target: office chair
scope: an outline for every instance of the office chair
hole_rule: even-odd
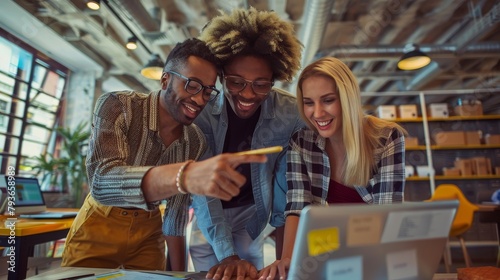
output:
[[[469,202],[462,192],[459,187],[453,184],[440,184],[436,189],[429,201],[444,200],[459,200],[459,205],[453,221],[449,235],[451,237],[456,237],[459,239],[465,261],[466,267],[471,267],[471,261],[464,242],[463,235],[472,225],[474,213],[478,208],[477,206]],[[449,272],[451,263],[450,257],[447,250],[444,254],[444,259],[447,273]]]

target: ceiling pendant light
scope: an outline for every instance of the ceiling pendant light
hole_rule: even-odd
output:
[[[133,36],[131,36],[130,38],[129,36],[126,46],[127,49],[133,50],[137,48],[137,39],[138,41],[137,37]]]
[[[158,54],[152,54],[151,58],[146,65],[142,68],[141,73],[143,76],[147,78],[156,80],[160,80],[163,72],[163,68],[164,66],[163,62]]]
[[[87,3],[87,7],[90,9],[95,10],[99,10],[100,8],[100,0],[88,0]]]
[[[397,65],[399,69],[404,70],[416,70],[424,67],[428,65],[431,61],[430,57],[424,53],[420,51],[417,45],[413,44],[407,44],[404,49],[404,54],[398,62]]]

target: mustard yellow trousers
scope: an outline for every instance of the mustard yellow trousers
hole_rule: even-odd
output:
[[[88,194],[67,236],[63,253],[61,266],[135,269],[150,270],[165,270],[166,263],[165,258],[165,243],[162,233],[162,218],[159,210],[147,211],[140,209],[128,209],[101,205]]]

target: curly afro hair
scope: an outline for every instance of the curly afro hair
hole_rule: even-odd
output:
[[[224,64],[236,55],[255,55],[263,57],[270,62],[275,79],[283,81],[291,81],[294,76],[300,68],[301,53],[303,46],[295,36],[292,24],[281,19],[275,12],[269,11],[258,11],[253,7],[246,9],[235,9],[229,14],[224,13],[212,19],[204,28],[199,37],[221,61]]]

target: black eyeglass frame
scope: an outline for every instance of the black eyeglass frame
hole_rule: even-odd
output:
[[[175,71],[170,70],[172,71],[167,71],[167,73],[173,74],[185,80],[184,88],[186,92],[194,96],[196,95],[203,90],[204,93],[207,89],[211,90],[210,95],[209,95],[202,94],[202,98],[207,102],[214,100],[220,93],[220,90],[213,86],[206,86],[202,84],[198,81],[187,77]],[[196,83],[198,86],[197,90],[193,93],[192,87],[192,82]],[[208,100],[206,97],[208,96]],[[190,87],[187,86],[191,85]]]
[[[234,75],[225,75],[223,72],[224,87],[232,94],[239,94],[245,89],[248,84],[250,84],[253,92],[258,95],[267,95],[271,92],[272,88],[274,85],[274,81],[260,80],[248,80],[240,76]],[[242,80],[245,81],[245,82],[243,86],[238,92],[234,92],[234,93],[228,88],[226,83],[227,77],[233,78],[237,78]],[[265,82],[270,83],[270,90],[264,93],[262,92],[257,92],[254,87],[254,82]]]

